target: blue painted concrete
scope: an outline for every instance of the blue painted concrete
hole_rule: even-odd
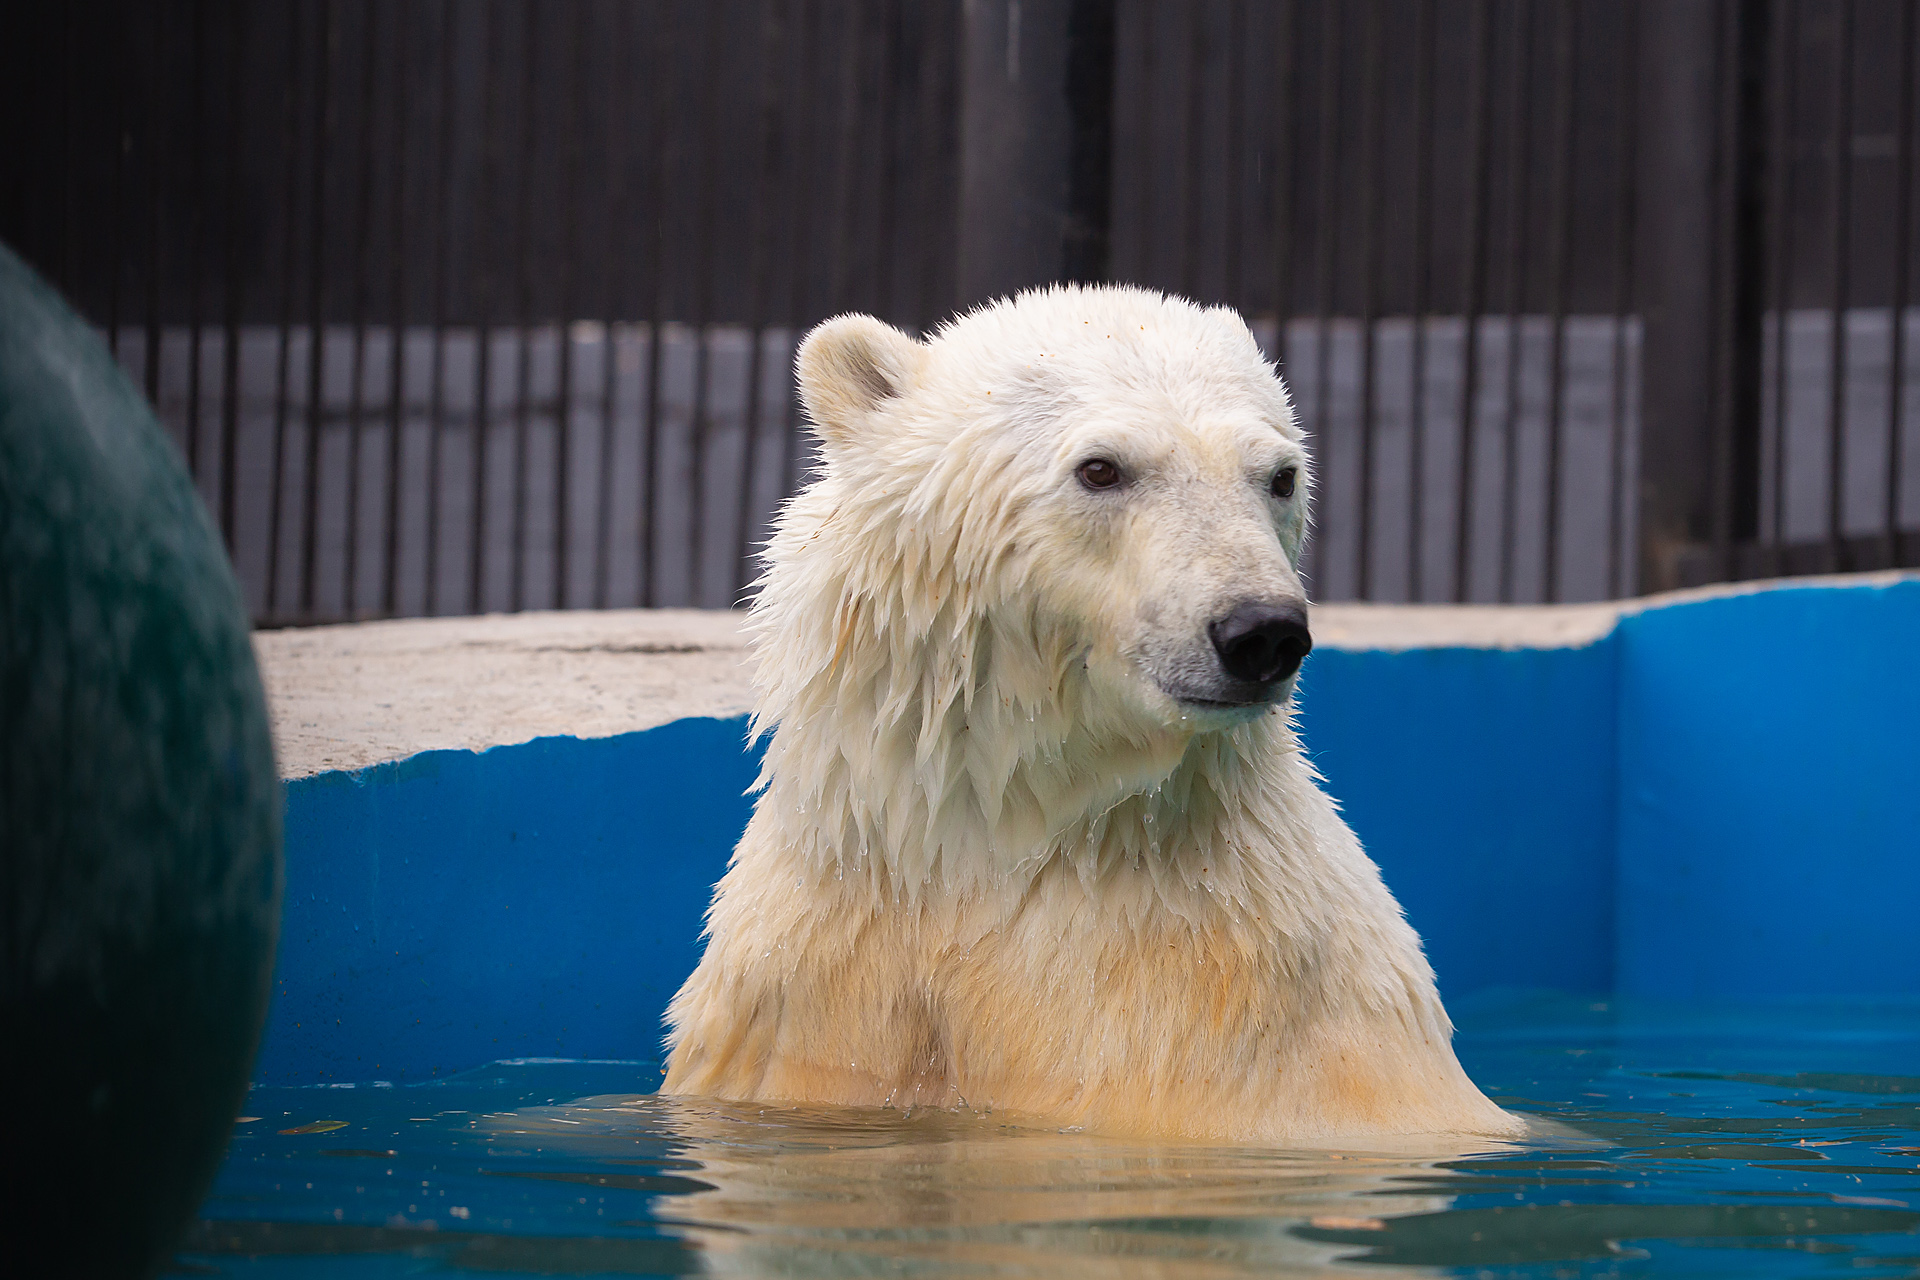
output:
[[[1303,739],[1346,815],[1424,939],[1446,996],[1499,986],[1600,993],[1613,987],[1616,666],[1612,637],[1585,648],[1515,651],[1450,648],[1398,652],[1318,650],[1308,659],[1301,695]]]
[[[356,773],[330,773],[287,786],[287,885],[274,1002],[255,1077],[265,1083],[419,1079],[507,1057],[651,1058],[658,1055],[663,1007],[699,957],[699,927],[711,891],[751,811],[744,793],[758,770],[742,719],[694,719],[604,740],[551,738],[481,753],[439,750]]]
[[[1920,580],[1889,586],[1777,590],[1663,607],[1627,618],[1604,641],[1565,650],[1317,651],[1303,676],[1303,727],[1315,760],[1428,945],[1444,992],[1451,1000],[1503,986],[1683,999],[1920,995]],[[745,791],[758,767],[740,720],[690,720],[607,740],[550,739],[481,753],[435,752],[369,770],[300,780],[287,787],[287,898],[276,998],[256,1075],[271,1083],[418,1078],[508,1056],[649,1058],[657,1055],[663,1006],[696,959],[707,896],[751,810]]]
[[[1920,995],[1920,580],[1882,587],[1777,590],[1655,610],[1625,619],[1616,632],[1621,646],[1618,989],[1625,995],[1689,998]]]

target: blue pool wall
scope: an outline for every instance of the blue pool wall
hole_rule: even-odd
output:
[[[1424,939],[1448,999],[1512,987],[1685,1000],[1914,996],[1920,978],[1920,579],[1884,585],[1785,587],[1629,613],[1600,641],[1566,649],[1318,650],[1303,676],[1303,732],[1314,759]],[[256,1076],[272,1084],[415,1080],[507,1057],[657,1057],[663,1006],[696,960],[707,896],[748,816],[757,758],[740,719],[693,719],[608,739],[550,738],[479,753],[439,750],[357,772],[325,774],[288,783],[286,911],[274,1005]]]
[[[699,955],[699,933],[709,896],[748,817],[757,756],[745,749],[745,719],[687,719],[639,733],[589,740],[553,737],[484,752],[434,751],[356,772],[326,773],[287,784],[287,884],[274,1000],[255,1075],[269,1083],[417,1079],[506,1057],[657,1058],[662,1010]]]

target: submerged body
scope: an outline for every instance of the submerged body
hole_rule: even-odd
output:
[[[993,305],[919,343],[862,316],[828,322],[801,347],[800,384],[825,454],[824,474],[782,513],[755,611],[757,727],[772,734],[757,811],[714,898],[706,955],[672,1004],[667,1093],[906,1107],[966,1105],[1110,1131],[1275,1141],[1367,1134],[1520,1131],[1463,1074],[1420,942],[1315,777],[1290,724],[1294,673],[1310,642],[1296,565],[1307,522],[1308,460],[1281,384],[1238,316],[1131,289],[1057,289]]]

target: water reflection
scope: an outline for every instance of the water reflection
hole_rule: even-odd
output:
[[[1354,1242],[1384,1237],[1394,1217],[1442,1213],[1453,1196],[1412,1186],[1445,1180],[1447,1163],[1522,1150],[1500,1141],[1426,1140],[1407,1150],[1328,1151],[1171,1145],[1019,1125],[968,1113],[767,1107],[652,1097],[611,1096],[491,1117],[493,1133],[604,1168],[630,1158],[634,1145],[671,1133],[678,1172],[668,1174],[654,1157],[632,1179],[680,1178],[673,1203],[656,1203],[655,1223],[668,1224],[700,1247],[715,1274],[973,1274],[1138,1277],[1329,1273],[1358,1253]]]

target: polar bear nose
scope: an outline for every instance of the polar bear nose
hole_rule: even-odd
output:
[[[1270,684],[1292,676],[1312,647],[1305,610],[1296,604],[1264,601],[1241,601],[1224,617],[1209,624],[1208,632],[1224,670],[1233,679],[1256,684]]]

